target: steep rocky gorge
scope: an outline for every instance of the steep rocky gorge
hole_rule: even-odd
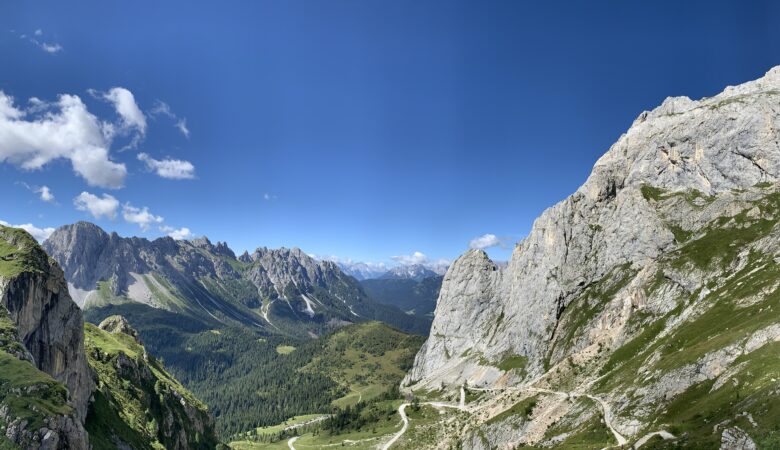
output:
[[[780,68],[773,68],[761,79],[730,88],[713,97],[695,101],[682,97],[669,98],[657,109],[640,114],[626,133],[599,159],[586,183],[565,200],[544,212],[535,222],[529,235],[516,246],[507,268],[500,269],[481,251],[471,250],[459,258],[445,275],[431,332],[404,384],[418,390],[465,384],[496,390],[497,398],[486,399],[482,416],[470,419],[461,438],[473,448],[563,442],[590,426],[599,409],[529,389],[549,388],[558,392],[595,394],[614,410],[613,424],[618,432],[635,440],[644,433],[672,426],[688,443],[737,435],[736,423],[765,444],[776,439],[766,423],[744,424],[740,414],[772,416],[763,400],[776,394],[770,380],[778,369],[764,359],[775,352],[780,333],[777,299],[777,263],[780,252],[780,185]],[[535,401],[527,414],[496,415],[533,396]],[[682,401],[703,402],[708,390],[711,404],[699,403],[699,418],[685,416]],[[732,384],[739,387],[739,406],[727,406]],[[762,376],[756,379],[757,366],[763,367]],[[723,424],[713,432],[713,419]]]

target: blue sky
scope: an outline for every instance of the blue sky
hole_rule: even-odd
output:
[[[507,260],[513,243],[525,235],[538,213],[570,194],[585,180],[595,162],[643,110],[655,107],[668,95],[709,96],[730,85],[756,78],[780,62],[780,9],[771,2],[667,2],[315,1],[282,0],[234,2],[153,1],[0,2],[0,161],[0,220],[49,228],[83,219],[123,234],[155,237],[186,226],[193,234],[226,241],[236,250],[297,245],[310,253],[369,261],[390,261],[391,257],[421,252],[431,259],[452,259],[468,248],[470,240],[490,233],[505,244],[487,249],[494,258]],[[42,201],[43,185],[54,198]]]

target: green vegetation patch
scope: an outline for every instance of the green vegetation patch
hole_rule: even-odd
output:
[[[41,273],[47,270],[49,265],[49,258],[31,235],[22,229],[8,227],[0,225],[0,276],[8,278],[27,272]]]
[[[528,420],[532,415],[534,409],[538,401],[538,395],[534,395],[524,399],[516,403],[509,408],[489,419],[486,424],[490,425],[491,424],[503,422],[503,421],[513,417],[520,417],[524,420]]]
[[[499,362],[497,366],[500,370],[505,371],[516,369],[520,372],[524,372],[525,367],[527,366],[528,360],[526,356],[518,355],[512,355],[504,358]]]
[[[295,351],[296,347],[289,345],[278,345],[276,348],[276,352],[281,355],[287,355]]]

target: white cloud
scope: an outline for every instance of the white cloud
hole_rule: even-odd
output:
[[[26,40],[32,43],[44,51],[51,54],[57,53],[63,50],[63,48],[60,44],[56,43],[48,43],[41,40],[44,34],[42,29],[36,29],[33,34],[33,36],[29,36],[26,34],[20,34],[20,39]]]
[[[133,206],[128,203],[125,203],[122,208],[122,212],[124,220],[130,223],[137,224],[143,231],[147,231],[152,224],[157,223],[161,223],[165,220],[160,216],[156,216],[151,213],[147,207],[139,208]]]
[[[190,132],[186,124],[186,119],[180,119],[176,122],[175,126],[185,137],[189,138]]]
[[[469,242],[469,247],[472,249],[484,249],[498,246],[502,244],[501,240],[494,234],[484,234],[484,235],[477,237],[473,239]]]
[[[83,192],[73,200],[76,209],[88,212],[95,218],[98,219],[102,217],[106,217],[111,219],[115,219],[119,204],[118,200],[109,194],[103,194],[102,198],[87,192]]]
[[[176,240],[183,240],[192,237],[192,233],[189,228],[183,227],[178,229],[168,226],[161,226],[159,229],[170,237]]]
[[[120,87],[114,87],[107,92],[102,94],[102,97],[110,102],[114,105],[116,111],[122,119],[122,125],[124,129],[128,131],[134,129],[138,131],[142,137],[145,134],[147,127],[146,117],[136,103],[134,95],[127,89]]]
[[[35,238],[38,242],[42,242],[46,240],[55,230],[53,227],[39,228],[30,223],[17,225],[12,225],[7,222],[0,220],[0,224],[8,227],[24,229],[26,231]]]
[[[421,264],[426,264],[429,260],[427,256],[421,252],[416,251],[411,255],[406,255],[392,256],[391,259],[397,262],[402,265]]]
[[[168,104],[158,99],[152,109],[148,111],[151,116],[156,116],[163,115],[175,121],[174,125],[185,137],[189,138],[190,132],[186,123],[186,118],[180,118],[173,112]]]
[[[63,47],[59,44],[53,43],[52,45],[51,43],[39,42],[34,40],[34,41],[39,47],[40,48],[46,52],[52,54],[57,53],[63,50]]]
[[[263,195],[263,199],[267,201],[276,200],[278,196],[267,193],[264,193]]]
[[[39,188],[38,188],[33,192],[40,194],[40,199],[45,202],[54,202],[55,198],[51,191],[49,187],[44,185]]]
[[[193,179],[195,176],[195,169],[193,164],[188,161],[171,159],[157,160],[144,153],[139,153],[137,159],[145,163],[148,170],[153,171],[159,176],[163,178],[180,180],[181,179]]]
[[[51,161],[62,158],[69,160],[75,172],[86,180],[89,185],[107,188],[122,188],[127,172],[126,165],[112,161],[109,156],[110,139],[104,133],[104,127],[95,115],[90,113],[79,97],[74,95],[61,95],[56,103],[46,106],[42,112],[40,106],[44,103],[37,99],[30,102],[35,111],[26,111],[15,106],[13,98],[0,91],[0,162],[8,162],[27,170],[38,170]]]

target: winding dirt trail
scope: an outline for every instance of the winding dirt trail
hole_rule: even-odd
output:
[[[409,423],[408,417],[406,415],[405,411],[406,407],[410,405],[410,403],[404,403],[399,406],[398,411],[403,423],[401,430],[394,435],[393,438],[382,446],[382,450],[388,450],[397,440],[401,438],[403,434],[407,431]]]
[[[296,436],[291,438],[287,441],[287,444],[290,450],[296,450],[293,443],[299,439],[299,436]]]

